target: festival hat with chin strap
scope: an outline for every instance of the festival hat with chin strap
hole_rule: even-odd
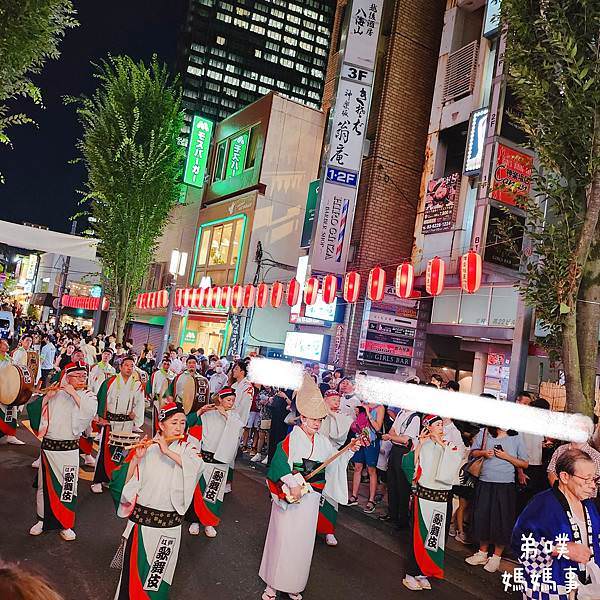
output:
[[[319,388],[310,375],[304,374],[301,387],[297,390],[296,399],[296,404],[298,412],[305,417],[315,419],[321,419],[327,416],[329,412],[324,402]]]

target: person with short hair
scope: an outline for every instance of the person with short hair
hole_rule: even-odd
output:
[[[523,598],[534,600],[568,600],[576,596],[576,589],[590,582],[585,566],[591,561],[598,565],[600,558],[600,514],[590,497],[596,489],[598,482],[597,466],[587,453],[577,448],[570,447],[563,451],[557,459],[554,467],[556,478],[553,488],[539,493],[530,502],[519,516],[512,532],[511,547],[519,559],[524,573]]]
[[[443,378],[440,374],[435,373],[431,376],[430,380],[430,384],[431,384],[436,387],[436,388],[441,389],[443,385]]]
[[[59,389],[50,391],[43,395],[39,395],[26,406],[31,426],[38,437],[42,439],[40,465],[38,470],[37,507],[38,522],[30,529],[30,534],[36,536],[46,531],[59,530],[62,538],[66,541],[73,541],[76,537],[74,531],[75,513],[79,467],[79,437],[89,427],[97,409],[96,396],[87,388],[88,366],[84,361],[67,365]]]
[[[125,459],[125,455],[122,449],[110,443],[112,431],[123,433],[132,433],[135,427],[140,427],[144,424],[145,394],[140,382],[133,377],[133,372],[135,367],[134,360],[130,357],[125,357],[121,362],[120,373],[109,378],[102,384],[97,395],[98,401],[98,419],[101,429],[98,454],[91,489],[93,493],[102,493],[103,487],[109,484],[112,473]]]
[[[159,423],[158,416],[160,410],[170,399],[172,381],[176,376],[170,369],[171,360],[169,355],[165,354],[160,364],[160,368],[151,374],[146,384],[146,395],[150,400],[152,407],[152,432],[157,433],[159,429],[158,424]]]

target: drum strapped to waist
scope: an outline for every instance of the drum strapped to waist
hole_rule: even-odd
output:
[[[139,434],[131,432],[116,432],[111,430],[109,434],[109,445],[112,446],[124,448],[137,443],[140,438]]]
[[[29,400],[32,394],[34,386],[34,377],[30,371],[25,367],[18,365],[11,364],[1,370],[0,383],[0,404],[7,406],[20,406],[26,404]]]
[[[132,418],[127,414],[123,414],[107,412],[106,415],[105,419],[108,421],[117,422],[127,422],[132,421]]]
[[[181,390],[180,395],[185,414],[189,414],[196,411],[209,402],[210,398],[209,382],[206,378],[200,375],[188,376],[184,379]]]
[[[78,450],[79,446],[79,440],[55,440],[47,438],[43,438],[41,446],[41,450],[54,451],[69,451]]]
[[[417,483],[415,495],[419,498],[430,501],[434,502],[438,502],[445,503],[448,499],[448,495],[450,490],[438,490],[427,488],[422,486]]]
[[[147,507],[136,503],[129,519],[143,526],[159,528],[168,528],[178,526],[182,524],[184,517],[175,511],[163,511]]]

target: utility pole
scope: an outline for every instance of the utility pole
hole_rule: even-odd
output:
[[[64,294],[67,282],[68,275],[70,264],[70,256],[67,256],[64,258],[61,275],[61,280],[59,288],[58,297],[58,305],[56,311],[55,322],[57,327],[58,327],[60,320],[62,309],[62,298]],[[71,227],[70,235],[75,235],[76,232],[77,222],[73,220]]]

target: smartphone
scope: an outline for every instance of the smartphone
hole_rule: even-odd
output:
[[[495,451],[496,450],[503,451],[503,449],[502,445],[498,445],[500,444],[494,446]]]

